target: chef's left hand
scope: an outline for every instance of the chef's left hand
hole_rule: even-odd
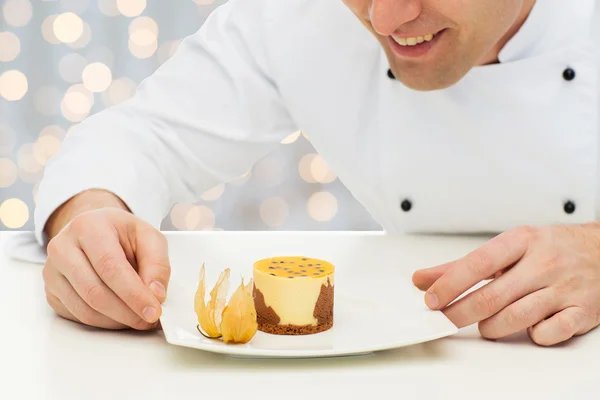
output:
[[[435,267],[415,272],[412,280],[419,289],[426,291],[425,302],[430,308],[440,310],[459,328],[477,323],[482,336],[489,339],[498,339],[527,329],[531,339],[539,345],[550,346],[586,333],[600,324],[600,223],[583,225],[555,226],[538,228],[520,227],[500,234],[463,258]],[[487,284],[454,302],[459,297],[475,285],[490,278]]]

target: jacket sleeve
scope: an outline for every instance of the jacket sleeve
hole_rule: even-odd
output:
[[[185,39],[176,54],[138,87],[137,93],[128,101],[87,118],[69,134],[60,150],[49,162],[40,185],[34,219],[36,238],[42,246],[48,242],[43,232],[46,222],[54,210],[74,195],[92,188],[106,189],[120,197],[136,215],[158,228],[174,203],[196,201],[205,190],[244,174],[260,159],[277,148],[283,138],[297,130],[280,97],[276,85],[270,74],[267,51],[268,7],[264,3],[268,0],[231,0],[214,11],[197,33]]]

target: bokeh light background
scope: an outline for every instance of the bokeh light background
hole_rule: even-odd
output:
[[[43,175],[45,163],[60,149],[61,143],[72,127],[90,115],[123,102],[135,93],[137,85],[176,52],[180,41],[200,28],[206,17],[225,0],[0,0],[0,230],[32,230],[38,183]],[[278,150],[259,162],[244,177],[209,190],[195,204],[177,204],[165,219],[161,229],[168,230],[380,230],[379,226],[352,197],[322,157],[317,154],[305,133],[297,132],[284,140]]]

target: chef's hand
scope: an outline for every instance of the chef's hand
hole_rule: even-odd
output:
[[[48,243],[48,257],[43,271],[47,300],[53,309],[62,317],[91,326],[108,329],[125,329],[148,330],[156,327],[161,313],[161,303],[166,299],[166,291],[170,275],[167,242],[160,232],[125,210],[113,206],[78,212]],[[98,198],[78,201],[87,207]]]
[[[441,310],[459,328],[477,323],[482,336],[489,339],[499,339],[527,329],[531,339],[539,345],[548,346],[564,342],[574,336],[585,334],[600,324],[600,223],[574,226],[554,226],[541,228],[521,227],[501,234],[461,259],[435,267],[415,272],[412,280],[419,289],[426,291],[425,302],[432,309]],[[459,297],[475,285],[490,278],[487,284],[454,302]]]

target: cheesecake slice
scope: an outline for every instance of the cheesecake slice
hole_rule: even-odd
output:
[[[257,314],[258,330],[268,333],[283,335],[299,335],[312,334],[328,330],[333,326],[334,290],[334,266],[327,261],[305,257],[275,257],[261,260],[255,263],[253,268],[254,300]]]

